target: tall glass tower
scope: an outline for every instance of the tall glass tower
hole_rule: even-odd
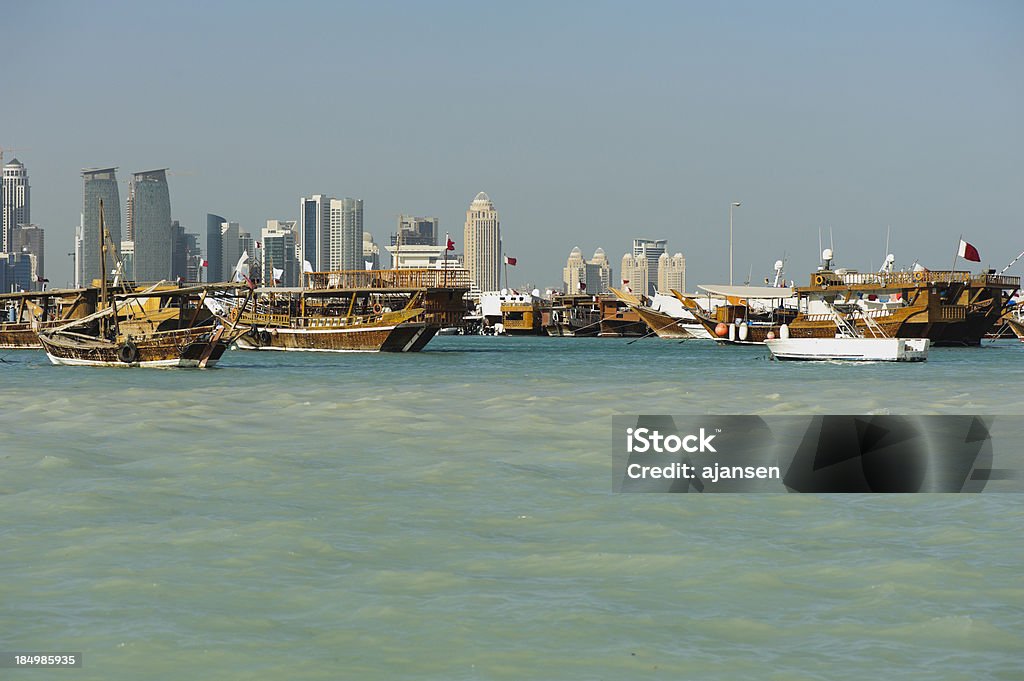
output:
[[[153,282],[170,279],[172,266],[172,242],[169,192],[165,168],[132,174],[132,229],[135,247],[135,280],[142,282]]]
[[[212,282],[223,281],[224,268],[223,247],[221,232],[221,224],[227,222],[224,217],[208,213],[206,221],[207,266],[207,281]]]
[[[101,268],[100,259],[100,240],[99,227],[101,198],[104,205],[104,218],[106,229],[110,236],[110,242],[115,246],[119,246],[121,239],[121,223],[119,191],[116,176],[116,167],[99,169],[83,169],[82,174],[84,181],[83,225],[81,256],[79,260],[79,280],[83,286],[88,286],[95,279],[99,279],[103,273],[108,279],[115,266],[114,256],[108,245],[107,261]]]

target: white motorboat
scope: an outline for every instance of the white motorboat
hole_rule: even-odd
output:
[[[831,360],[881,362],[913,362],[926,361],[930,342],[927,338],[896,338],[886,336],[882,328],[866,315],[854,308],[843,311],[837,306],[826,303],[831,311],[837,330],[835,337],[809,337],[791,338],[787,325],[780,326],[780,338],[768,339],[766,343],[773,357],[780,360],[826,361]],[[869,336],[861,332],[855,322],[859,319],[864,320]]]
[[[838,336],[834,338],[782,338],[765,340],[773,358],[780,360],[825,361],[831,360],[852,361],[896,361],[913,362],[926,360],[930,343],[929,339],[857,337]]]

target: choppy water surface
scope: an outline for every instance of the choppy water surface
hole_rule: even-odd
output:
[[[117,679],[680,679],[863,679],[868,678],[1019,679],[1024,647],[1024,496],[1011,494],[890,496],[618,495],[611,494],[610,416],[620,413],[963,413],[1024,415],[1024,343],[1004,342],[978,350],[937,349],[920,366],[769,363],[764,350],[650,340],[437,338],[419,355],[333,355],[228,352],[217,370],[115,370],[50,367],[41,352],[7,352],[0,373],[0,650],[81,651],[86,661],[82,670],[15,672],[36,678]]]

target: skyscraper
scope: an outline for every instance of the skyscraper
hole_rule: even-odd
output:
[[[362,261],[363,225],[363,201],[359,199],[346,198],[341,200],[330,199],[330,233],[328,266],[330,270],[349,270],[364,269]]]
[[[274,279],[281,286],[296,286],[299,282],[299,269],[295,254],[296,248],[297,222],[293,221],[267,220],[266,225],[261,234],[263,257],[263,273],[262,280],[267,285],[274,285]],[[280,273],[274,277],[274,270]]]
[[[241,255],[240,230],[239,223],[225,221],[220,226],[221,254],[221,268],[218,281],[231,281],[234,276],[234,269]],[[247,251],[250,258],[254,257],[252,253]]]
[[[476,195],[467,211],[464,232],[464,243],[465,263],[470,275],[470,280],[478,292],[499,290],[502,252],[499,217],[493,203],[485,192],[481,192]]]
[[[633,287],[634,292],[641,293],[648,295],[653,295],[655,287],[658,281],[658,267],[659,257],[666,252],[667,244],[667,240],[662,239],[658,240],[646,239],[640,239],[633,240],[633,255],[637,257],[644,257],[647,261],[647,275],[648,273],[647,287],[643,290]]]
[[[45,264],[44,260],[45,244],[45,234],[42,228],[32,224],[21,224],[16,226],[12,233],[12,239],[11,252],[26,253],[34,255],[36,259],[36,273],[39,278],[45,278]]]
[[[300,201],[299,235],[301,255],[302,260],[308,262],[315,272],[329,270],[330,219],[330,206],[332,199],[324,195],[315,194],[310,197],[303,197]]]
[[[121,220],[119,191],[116,176],[116,167],[98,169],[82,169],[84,183],[83,226],[78,278],[82,285],[88,285],[102,274],[108,278],[115,265],[114,255],[110,248],[111,243],[116,247],[121,241]],[[100,255],[100,239],[99,228],[101,199],[104,205],[104,219],[106,230],[110,237],[106,261],[101,268]]]
[[[224,268],[223,247],[221,225],[227,221],[221,216],[207,213],[206,222],[206,245],[208,266],[206,275],[207,281],[214,282],[223,281]]]
[[[391,245],[423,245],[436,246],[438,242],[439,219],[435,217],[417,217],[402,215],[398,219],[398,227],[397,232],[391,236]]]
[[[374,241],[372,234],[369,232],[363,232],[362,254],[363,264],[366,268],[375,270],[380,269],[380,248]]]
[[[670,257],[667,253],[663,253],[659,258],[658,277],[658,291],[668,294],[673,289],[680,292],[685,292],[685,258],[680,252]]]
[[[643,256],[635,256],[628,253],[623,256],[621,264],[621,279],[623,287],[636,294],[643,295],[648,295],[648,291],[652,288],[649,275],[649,259]]]
[[[608,293],[612,284],[612,269],[604,250],[601,248],[597,248],[592,259],[587,263],[597,267],[600,284],[600,289],[596,291],[588,290],[592,293]]]
[[[30,223],[30,190],[27,171],[19,159],[15,158],[3,166],[2,173],[2,188],[0,188],[0,204],[2,204],[2,221],[0,225],[2,232],[0,236],[0,252],[12,252],[14,248],[12,242],[12,233],[17,225]]]
[[[165,168],[133,174],[131,187],[132,205],[132,218],[131,237],[135,244],[135,280],[142,282],[149,282],[171,279],[172,261],[172,243],[170,201]]]
[[[183,232],[181,248],[184,252],[185,269],[183,276],[184,280],[188,282],[202,282],[204,273],[202,266],[203,259],[202,248],[200,244],[200,235],[195,233]]]
[[[188,234],[178,220],[172,220],[170,225],[171,239],[171,279],[187,281],[188,271],[188,262],[190,247],[196,245],[196,235]]]
[[[564,289],[567,294],[595,294],[607,292],[611,283],[611,268],[602,248],[598,248],[590,261],[584,261],[580,248],[575,246],[570,253],[566,266],[563,270],[563,279]]]

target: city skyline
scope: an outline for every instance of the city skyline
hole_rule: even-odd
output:
[[[1024,7],[1006,1],[971,4],[908,2],[893,6],[737,3],[722,6],[685,4],[470,7],[454,2],[433,6],[381,5],[317,6],[323,35],[341,14],[366,28],[350,41],[310,40],[304,50],[264,52],[250,36],[293,32],[300,18],[282,8],[259,7],[238,20],[238,4],[205,8],[111,5],[91,9],[71,3],[34,3],[8,8],[9,88],[25,105],[4,110],[0,142],[32,170],[33,222],[47,231],[47,275],[55,285],[72,279],[70,253],[82,203],[80,167],[171,168],[171,218],[199,233],[208,212],[217,212],[256,234],[267,219],[298,220],[296,199],[322,189],[365,200],[364,229],[384,244],[399,214],[438,216],[440,231],[460,235],[466,203],[483,190],[500,206],[505,250],[519,258],[513,281],[557,286],[567,250],[578,243],[601,243],[615,261],[640,234],[664,240],[687,257],[688,285],[728,281],[728,207],[734,200],[735,278],[762,280],[777,259],[787,258],[786,278],[803,282],[818,262],[818,232],[835,245],[838,265],[877,270],[885,255],[887,228],[898,265],[948,266],[961,233],[980,248],[983,267],[1002,268],[1021,248],[1019,210],[1011,199],[1023,183],[1020,87]],[[177,55],[173,59],[123,63],[123,77],[141,90],[113,111],[102,106],[113,96],[88,77],[91,62],[115,62],[121,52],[145,49]],[[323,89],[321,105],[292,117],[262,102],[269,90],[290,101],[313,83],[343,81],[354,105],[337,106],[339,94]],[[228,96],[232,111],[216,116],[199,104]],[[369,39],[384,33],[393,36],[389,50]],[[489,26],[482,35],[470,30],[481,19]],[[425,30],[434,38],[426,44],[414,38]],[[427,101],[412,114],[408,101]]]

